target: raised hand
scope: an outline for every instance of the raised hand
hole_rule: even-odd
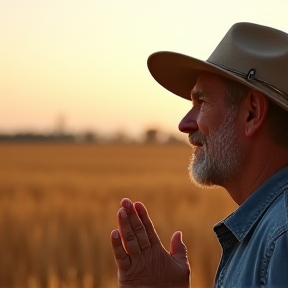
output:
[[[189,288],[190,268],[187,255],[187,250],[185,245],[182,241],[182,236],[181,232],[175,232],[172,237],[171,242],[170,253],[164,248],[155,230],[144,205],[139,202],[133,203],[127,197],[121,201],[121,207],[117,214],[119,230],[112,231],[111,235],[111,239],[115,260],[118,267],[119,288],[150,287],[166,287]]]

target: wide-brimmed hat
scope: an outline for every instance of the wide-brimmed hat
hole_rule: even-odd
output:
[[[148,59],[148,67],[155,80],[168,90],[177,95],[190,100],[191,91],[195,84],[199,74],[206,71],[220,75],[243,84],[253,89],[259,90],[285,109],[288,110],[288,34],[277,29],[250,23],[235,23],[229,30],[206,62],[192,57],[177,53],[165,51],[153,53]]]

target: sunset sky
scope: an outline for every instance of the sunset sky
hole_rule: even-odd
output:
[[[137,136],[148,128],[153,127],[176,134],[178,123],[190,107],[190,103],[170,93],[156,83],[148,71],[146,63],[148,55],[161,50],[176,51],[206,60],[232,24],[239,22],[252,22],[269,26],[288,32],[288,0],[265,1],[261,0],[197,0],[82,0],[0,0],[0,133],[7,133],[31,131],[40,132],[52,132],[61,120],[69,132],[89,130],[101,133],[114,133],[120,130]]]

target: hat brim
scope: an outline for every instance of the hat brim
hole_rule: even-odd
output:
[[[204,61],[185,55],[174,52],[162,51],[151,54],[147,61],[148,68],[151,74],[158,83],[171,92],[185,99],[191,100],[191,91],[195,84],[199,75],[204,72],[208,72],[216,74],[240,83],[253,89],[259,90],[279,105],[288,111],[288,101],[272,90],[260,83],[249,81],[233,73],[211,63]]]

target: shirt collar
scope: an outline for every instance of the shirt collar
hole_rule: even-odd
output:
[[[284,190],[283,187],[288,184],[288,166],[287,166],[276,173],[267,180],[250,195],[247,199],[236,211],[216,225],[215,224],[214,230],[216,233],[223,224],[231,231],[238,241],[242,242],[250,230],[258,220],[264,212],[279,195],[283,193]]]

